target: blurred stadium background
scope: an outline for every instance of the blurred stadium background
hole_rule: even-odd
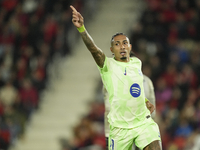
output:
[[[77,31],[71,22],[71,11],[68,5],[72,5],[84,15],[86,27],[98,46],[105,52],[107,56],[111,56],[109,49],[111,36],[117,32],[124,32],[129,36],[134,51],[143,63],[143,73],[151,78],[155,87],[156,105],[156,121],[159,125],[162,138],[163,150],[200,150],[200,27],[200,0],[103,0],[0,0],[0,149],[5,150],[94,150],[105,150],[104,127],[104,104],[102,91],[102,84],[98,70],[90,54],[85,47]]]

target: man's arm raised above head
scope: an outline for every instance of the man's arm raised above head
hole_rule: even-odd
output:
[[[73,6],[70,6],[70,7],[72,10],[72,21],[74,25],[78,30],[81,35],[82,38],[87,48],[91,53],[95,61],[100,68],[102,68],[104,64],[105,59],[105,55],[101,49],[96,46],[92,38],[87,31],[84,26],[84,19],[80,13],[78,12],[77,11]]]
[[[93,40],[86,30],[84,31],[86,32],[82,32],[81,35],[82,38],[87,48],[91,53],[95,61],[100,68],[103,68],[104,63],[105,59],[105,55],[101,49],[96,46]]]

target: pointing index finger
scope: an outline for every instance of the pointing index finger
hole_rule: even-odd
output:
[[[70,7],[76,14],[77,12],[77,11],[71,4]]]

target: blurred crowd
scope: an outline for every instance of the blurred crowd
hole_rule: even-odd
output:
[[[28,123],[32,115],[40,106],[40,94],[46,87],[49,78],[48,69],[49,65],[53,62],[56,55],[63,56],[71,55],[71,38],[73,34],[71,18],[71,11],[68,5],[73,4],[80,12],[90,0],[82,1],[84,0],[1,0],[0,3],[0,149],[7,150],[13,144],[14,144],[17,138],[22,138]]]
[[[200,17],[200,0],[146,0],[146,8],[142,14],[138,24],[134,25],[132,29],[131,42],[133,45],[133,49],[137,55],[143,62],[143,73],[150,77],[154,83],[156,100],[156,109],[157,113],[156,121],[159,125],[161,132],[163,147],[164,150],[195,150],[200,148],[200,68]]]
[[[130,30],[130,41],[133,47],[134,53],[142,60],[143,64],[142,70],[144,74],[150,77],[154,84],[156,100],[156,116],[155,120],[159,125],[162,138],[163,150],[199,150],[200,146],[200,27],[200,0],[145,0],[145,8],[137,24],[134,24]],[[98,149],[100,150],[105,149],[105,142],[103,139],[103,119],[104,115],[103,110],[103,100],[96,100],[91,106],[91,110],[74,129],[74,133],[75,137],[67,142],[63,142],[67,145],[63,146],[63,150],[75,150],[79,149],[87,150]],[[98,92],[101,93],[102,84],[99,84]]]
[[[104,150],[106,149],[106,145],[104,131],[104,110],[105,112],[104,104],[101,100],[103,99],[95,99],[93,103],[92,101],[90,105],[89,104],[90,109],[88,110],[88,114],[85,115],[81,118],[79,123],[72,128],[72,130],[73,136],[69,139],[64,138],[60,139],[61,147],[62,145],[62,150]],[[100,81],[100,88],[102,83]],[[99,90],[101,89],[98,89],[97,92],[98,94]]]

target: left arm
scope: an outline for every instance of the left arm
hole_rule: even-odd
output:
[[[152,115],[153,111],[154,113],[155,107],[151,102],[147,100],[145,103],[146,103],[146,106],[149,110]]]
[[[153,84],[151,80],[148,76],[144,75],[144,81],[143,79],[144,89],[146,99],[145,102],[146,102],[146,106],[149,110],[151,112],[153,119],[155,115],[155,108],[156,110],[155,104],[156,106],[155,97],[154,88]]]

